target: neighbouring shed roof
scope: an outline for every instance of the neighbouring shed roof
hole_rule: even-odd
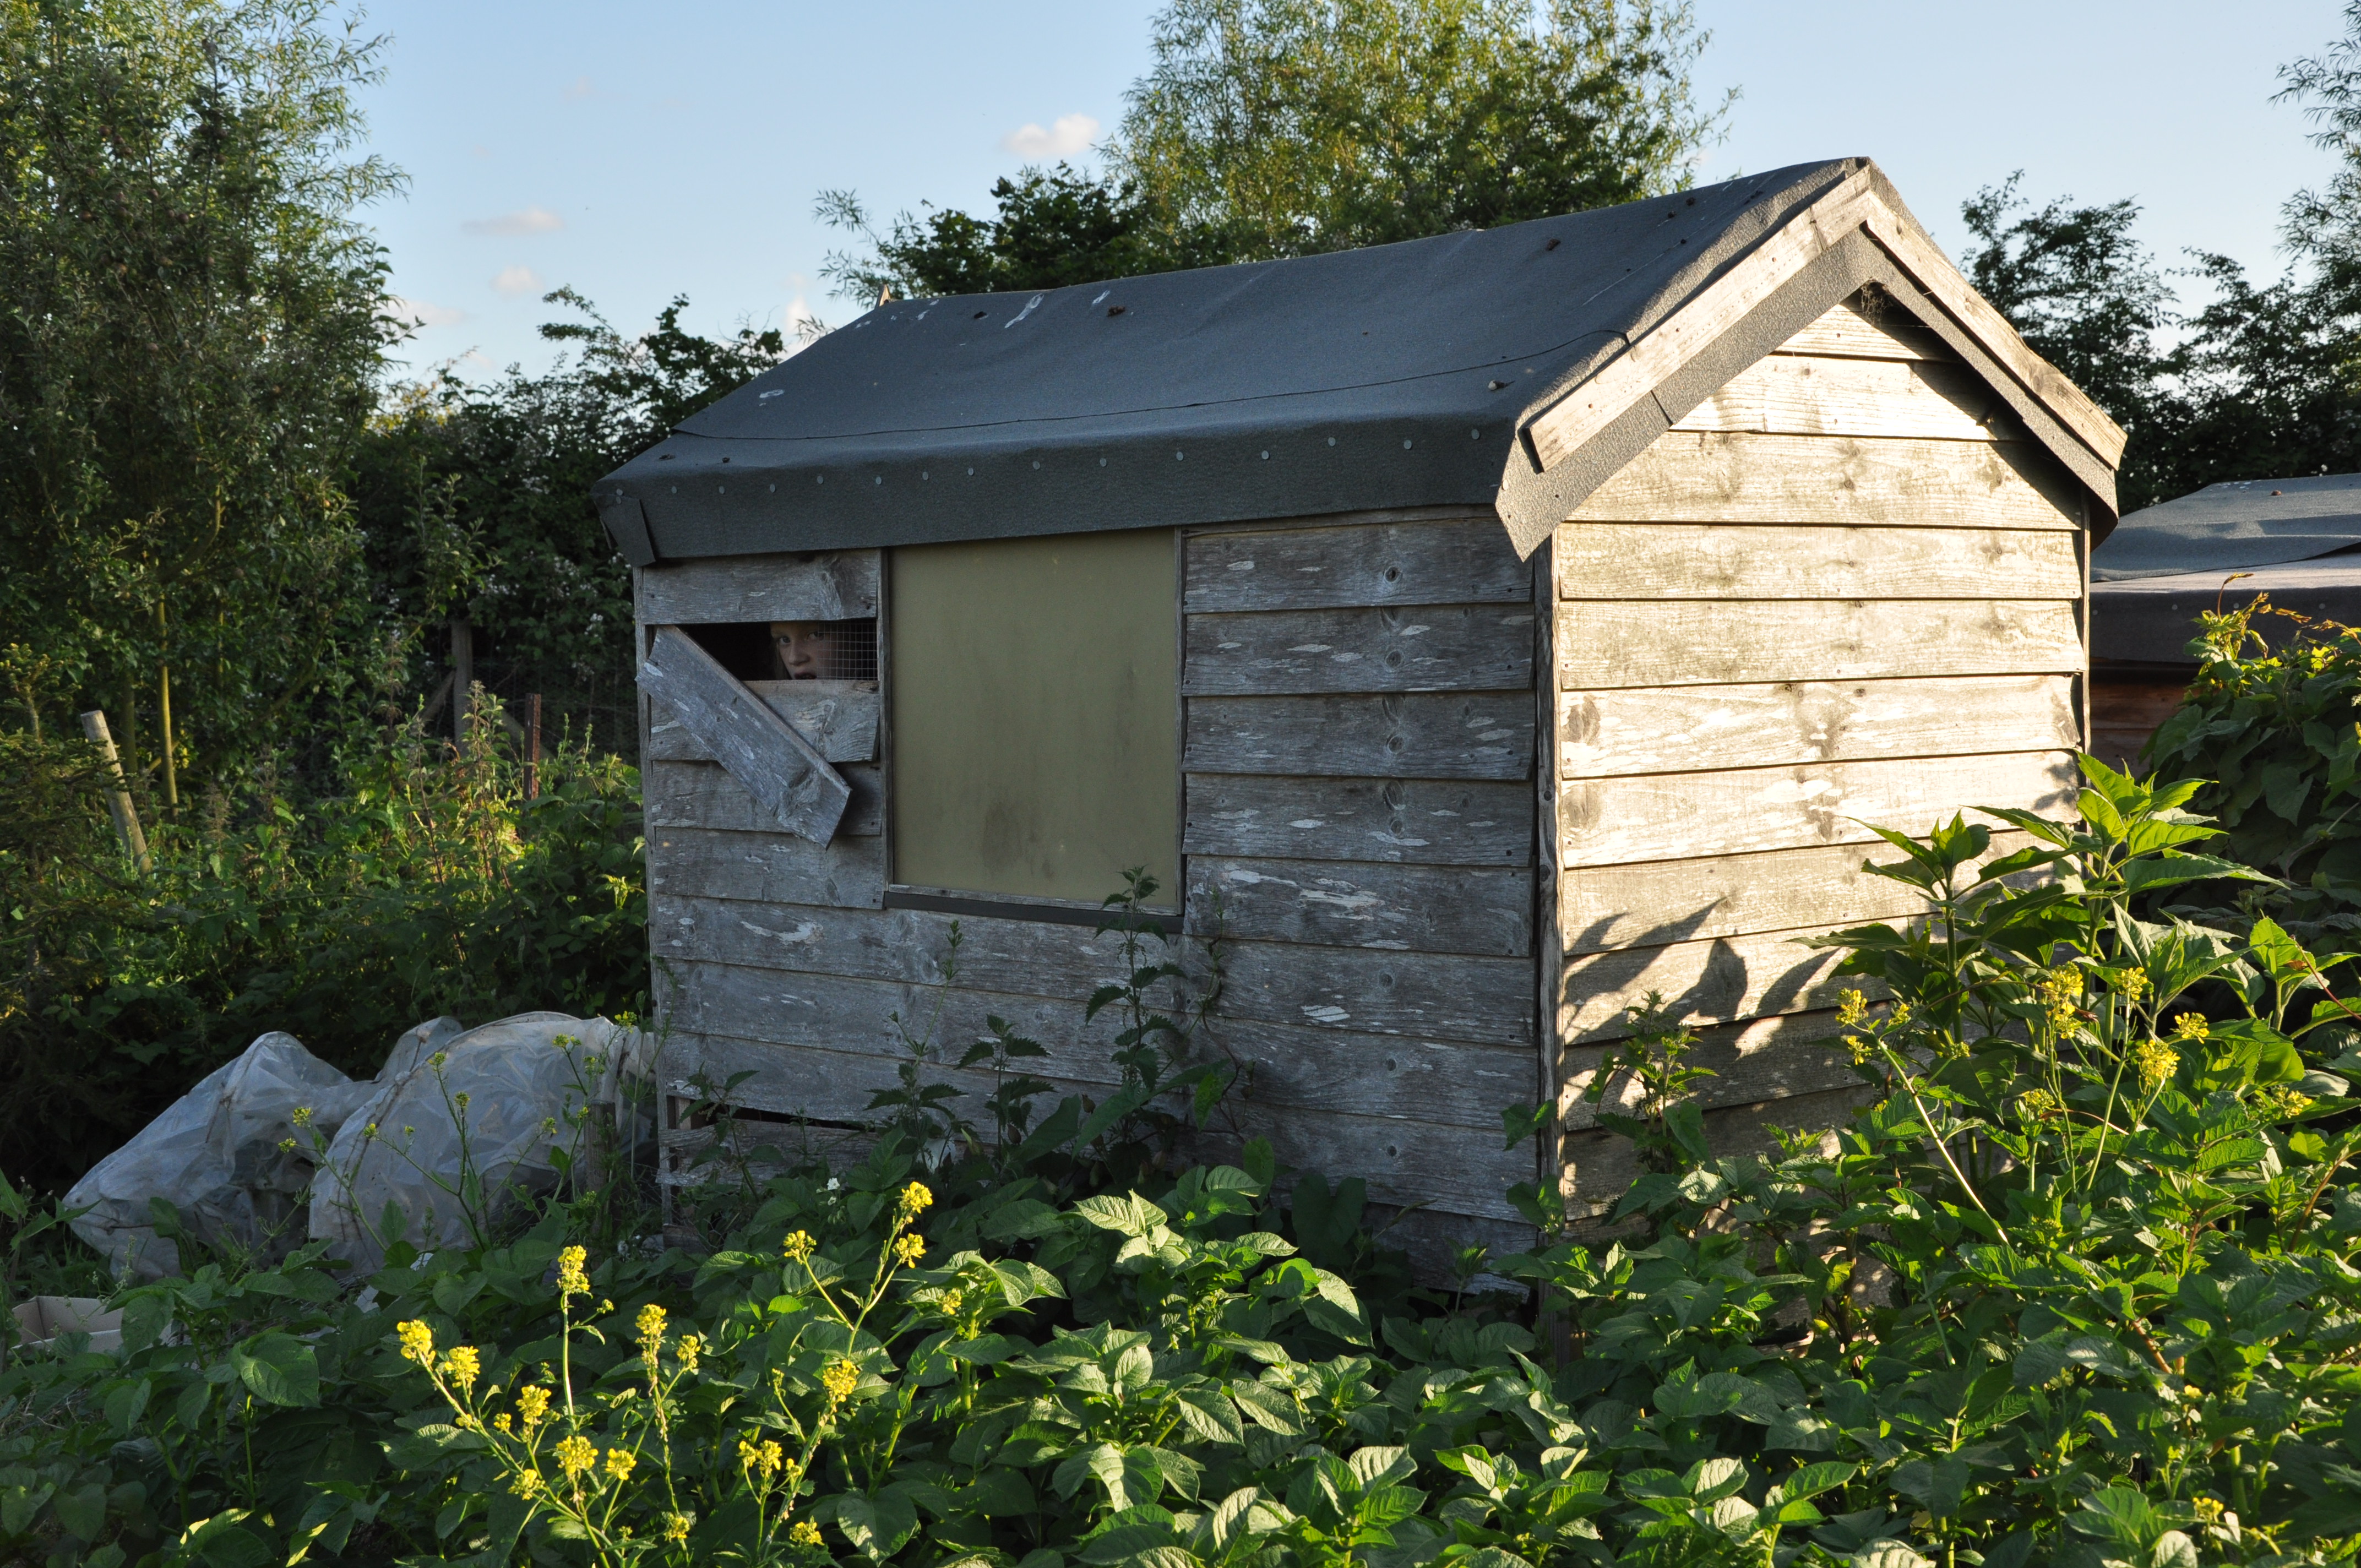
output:
[[[2220,483],[2124,517],[2103,549],[2092,554],[2093,581],[2111,581],[2197,572],[2224,572],[2314,558],[2361,544],[2361,474]]]
[[[2240,608],[2267,592],[2275,606],[2312,617],[2361,625],[2361,557],[2343,553],[2361,549],[2361,474],[2220,483],[2126,516],[2092,558],[2092,653],[2102,662],[2170,664],[2194,663],[2186,651],[2201,612]],[[2292,623],[2265,619],[2255,628],[2276,644],[2291,633]]]
[[[1280,518],[1419,505],[1492,505],[1523,550],[1692,405],[1865,282],[1881,282],[1993,379],[2111,512],[2119,433],[1968,291],[1866,159],[1808,164],[1614,208],[1370,248],[1058,289],[885,303],[692,416],[671,437],[599,482],[595,495],[610,532],[633,562]]]

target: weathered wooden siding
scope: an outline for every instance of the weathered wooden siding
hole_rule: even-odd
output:
[[[1363,1175],[1378,1201],[1426,1204],[1447,1226],[1499,1226],[1513,1219],[1503,1190],[1533,1176],[1530,1153],[1500,1150],[1499,1112],[1537,1092],[1535,675],[1539,630],[1533,566],[1517,558],[1495,517],[1475,514],[1193,532],[1183,541],[1184,844],[1191,934],[1224,934],[1226,986],[1212,1031],[1234,1053],[1247,1041],[1257,1069],[1244,1103],[1286,1125],[1291,1160],[1338,1176]],[[1399,1095],[1286,1101],[1303,1072],[1268,1047],[1327,1038],[1331,1031],[1362,1040],[1364,1056],[1422,1074]]]
[[[1207,938],[1223,937],[1224,992],[1202,1043],[1242,1069],[1214,1142],[1268,1135],[1290,1164],[1366,1179],[1374,1201],[1434,1211],[1415,1245],[1440,1259],[1468,1227],[1512,1242],[1505,1187],[1532,1176],[1531,1155],[1499,1150],[1499,1111],[1535,1094],[1535,767],[1537,601],[1548,598],[1490,515],[1367,514],[1301,527],[1197,533],[1180,541],[1188,961],[1202,970]],[[1116,942],[1086,927],[964,915],[956,982],[943,985],[950,916],[884,906],[892,875],[883,805],[884,695],[872,688],[752,683],[769,706],[827,755],[854,791],[841,829],[825,847],[784,834],[657,703],[648,708],[645,771],[652,944],[667,1038],[661,1070],[670,1094],[686,1102],[745,1073],[730,1098],[757,1116],[859,1124],[903,1055],[895,1014],[957,1056],[998,1016],[1050,1051],[1034,1069],[1062,1091],[1105,1092],[1115,1017],[1082,1018],[1091,992],[1124,972]],[[879,613],[873,555],[697,563],[641,573],[644,624]],[[712,1135],[675,1126],[664,1133],[673,1180]],[[980,1118],[989,1074],[939,1069],[970,1093],[956,1108]],[[757,1141],[796,1142],[776,1120]]]
[[[1842,306],[1707,399],[1556,531],[1554,734],[1557,946],[1564,952],[1551,1023],[1563,1135],[1561,1182],[1579,1209],[1610,1205],[1631,1176],[1627,1146],[1599,1130],[1581,1096],[1634,1007],[1653,992],[1702,1033],[1709,1134],[1723,1147],[1765,1146],[1769,1125],[1827,1125],[1843,1114],[1853,1080],[1833,1026],[1835,955],[1798,940],[1839,926],[1910,917],[1919,906],[1905,889],[1858,869],[1879,848],[1864,821],[1917,830],[1976,804],[2064,810],[2082,727],[2082,513],[2075,487],[1929,334],[1874,326]]]

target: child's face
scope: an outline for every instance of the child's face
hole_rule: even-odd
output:
[[[782,674],[789,680],[814,680],[826,678],[831,666],[835,632],[829,623],[816,621],[785,621],[771,623],[770,630]]]

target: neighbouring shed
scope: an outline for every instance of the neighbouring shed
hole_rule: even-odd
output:
[[[2125,516],[2092,559],[2092,710],[2093,750],[2110,762],[2137,762],[2148,739],[2175,708],[2198,666],[2187,645],[2198,635],[2200,613],[2243,607],[2267,592],[2273,605],[2311,617],[2361,626],[2361,475],[2323,475],[2305,477],[2224,482]],[[2293,622],[2263,616],[2253,626],[2276,644],[2291,633]]]
[[[894,1073],[895,1014],[961,1048],[997,1015],[1050,1047],[1045,1077],[1104,1092],[1110,1023],[1083,1025],[1082,1003],[1115,970],[1094,908],[1131,865],[1157,875],[1185,941],[1226,936],[1225,983],[1206,1045],[1251,1066],[1226,1126],[1418,1212],[1403,1232],[1429,1261],[1468,1241],[1519,1242],[1506,1186],[1535,1178],[1536,1152],[1500,1147],[1503,1106],[1554,1097],[1565,1132],[1537,1157],[1589,1212],[1618,1198],[1631,1168],[1579,1096],[1630,1007],[1653,990],[1703,1031],[1714,1135],[1741,1147],[1771,1124],[1828,1125],[1852,1082],[1833,1046],[1833,959],[1794,945],[1806,932],[1911,913],[1899,888],[1859,874],[1872,821],[1917,828],[1974,804],[2065,810],[2083,727],[2085,551],[2110,523],[2122,433],[1974,294],[1866,159],[1799,167],[1602,211],[1341,254],[1018,294],[886,302],[698,414],[597,488],[604,521],[638,572],[652,940],[660,969],[669,1177],[709,1137],[678,1111],[716,1084],[761,1113],[852,1122]],[[831,679],[773,681],[772,630],[826,642]],[[964,935],[955,983],[933,992],[953,919]]]

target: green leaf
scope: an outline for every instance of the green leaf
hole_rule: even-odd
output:
[[[1849,1483],[1859,1471],[1856,1464],[1829,1462],[1819,1462],[1802,1466],[1781,1483],[1782,1497],[1790,1502],[1811,1497]]]
[[[230,1360],[238,1376],[256,1398],[275,1405],[305,1408],[316,1407],[320,1402],[319,1375],[313,1347],[282,1332],[270,1331],[231,1347]]]
[[[152,1384],[144,1377],[115,1387],[104,1398],[103,1409],[108,1427],[119,1437],[127,1437],[144,1414],[152,1392]]]
[[[104,1484],[93,1483],[71,1491],[60,1490],[51,1499],[50,1506],[60,1527],[70,1534],[86,1541],[94,1541],[104,1528],[107,1511],[107,1489]]]
[[[1919,1503],[1926,1511],[1941,1520],[1958,1514],[1971,1474],[1968,1464],[1955,1455],[1946,1455],[1932,1459],[1913,1461],[1895,1467],[1887,1483],[1895,1490]]]

